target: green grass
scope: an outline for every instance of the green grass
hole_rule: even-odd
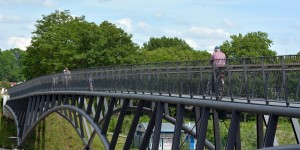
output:
[[[15,137],[16,135],[16,127],[13,120],[7,118],[3,116],[2,111],[3,104],[2,103],[2,97],[0,96],[0,128],[0,147],[5,148],[10,148],[13,146],[11,145],[16,145],[16,141],[8,138],[9,137]]]
[[[80,138],[75,130],[69,122],[59,115],[55,113],[54,113],[50,115],[37,126],[34,133],[29,137],[24,146],[25,149],[36,150],[44,149],[51,150],[63,149],[66,150],[80,150],[84,149],[84,146]]]

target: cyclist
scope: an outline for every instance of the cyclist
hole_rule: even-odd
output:
[[[215,68],[216,72],[216,78],[217,80],[219,76],[221,78],[222,86],[224,83],[223,76],[224,76],[221,72],[221,68],[218,68],[224,66],[226,63],[226,55],[222,52],[221,51],[220,47],[218,46],[217,45],[214,49],[214,51],[212,55],[211,56],[210,60],[211,66],[212,64]],[[212,74],[211,79],[212,87],[211,91],[212,89],[212,94],[216,93],[215,92],[214,81],[214,77],[213,75],[215,74]]]

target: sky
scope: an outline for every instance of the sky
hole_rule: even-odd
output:
[[[49,15],[57,10],[68,10],[73,16],[85,16],[86,21],[99,24],[104,21],[108,21],[123,29],[128,33],[133,35],[132,40],[140,46],[149,41],[150,37],[159,38],[163,36],[170,37],[177,37],[186,41],[192,47],[196,50],[205,50],[212,51],[214,47],[220,45],[225,41],[230,40],[230,35],[236,35],[240,33],[246,35],[247,33],[260,31],[268,33],[268,38],[274,41],[270,48],[278,53],[277,55],[291,55],[300,52],[300,0],[196,0],[96,0],[82,0],[78,1],[72,0],[0,0],[0,49],[5,50],[13,48],[18,48],[25,50],[30,44],[32,33],[35,29],[36,20],[41,20],[43,15]]]

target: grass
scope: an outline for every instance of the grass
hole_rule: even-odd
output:
[[[25,149],[36,150],[44,149],[51,150],[63,149],[66,150],[80,150],[84,149],[84,146],[80,138],[75,130],[69,122],[59,115],[55,113],[54,113],[50,115],[37,126],[34,133],[29,137],[24,146]]]
[[[11,145],[16,145],[16,141],[8,138],[9,137],[15,137],[16,135],[16,127],[13,120],[7,118],[3,116],[2,111],[2,105],[3,107],[2,101],[2,97],[0,96],[0,128],[0,147],[5,148],[10,148],[13,146]]]

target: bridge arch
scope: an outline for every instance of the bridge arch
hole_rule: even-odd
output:
[[[18,144],[18,148],[22,148],[21,147],[24,143],[27,138],[35,129],[38,124],[48,116],[53,113],[57,112],[61,110],[70,110],[75,112],[79,114],[85,118],[91,124],[94,129],[94,132],[99,136],[101,141],[106,149],[110,148],[109,147],[108,141],[106,137],[101,134],[101,129],[97,124],[93,122],[93,119],[82,110],[74,106],[66,105],[61,105],[63,106],[58,106],[53,108],[46,112],[42,115],[40,116],[38,120],[33,123],[21,140],[19,140]],[[8,105],[7,107],[9,107]]]

